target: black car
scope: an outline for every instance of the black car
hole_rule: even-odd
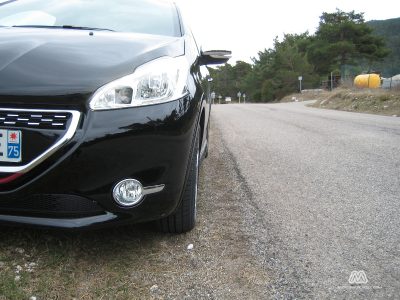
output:
[[[0,3],[0,223],[67,228],[90,228],[108,225],[157,220],[160,229],[166,232],[181,233],[192,229],[195,224],[199,161],[207,155],[210,106],[206,65],[224,63],[229,59],[230,51],[199,51],[194,39],[175,4],[157,0],[119,0],[115,1],[91,0],[60,1],[56,0],[11,0]]]

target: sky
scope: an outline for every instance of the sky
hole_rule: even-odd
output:
[[[256,57],[258,52],[273,46],[273,41],[276,36],[281,38],[284,33],[302,33],[306,31],[314,33],[319,23],[319,18],[323,12],[333,12],[338,8],[346,12],[354,10],[358,13],[364,12],[365,20],[381,20],[400,17],[400,1],[396,0],[377,1],[365,0],[347,0],[313,1],[305,0],[301,1],[277,0],[273,1],[259,0],[246,0],[242,1],[228,0],[175,0],[190,26],[199,45],[205,50],[230,50],[234,53],[230,63],[240,60],[251,62],[251,57]]]

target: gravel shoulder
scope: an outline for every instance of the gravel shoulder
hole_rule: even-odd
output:
[[[42,299],[259,299],[271,298],[266,287],[270,280],[261,263],[253,254],[251,247],[253,241],[243,217],[243,211],[247,210],[245,201],[247,192],[236,172],[229,153],[222,143],[219,130],[215,127],[210,134],[211,142],[209,156],[202,164],[198,212],[198,225],[192,232],[182,235],[166,235],[158,233],[149,225],[130,226],[93,232],[70,233],[55,231],[0,227],[0,299],[27,299],[32,296]],[[193,250],[188,250],[189,244],[193,244]]]

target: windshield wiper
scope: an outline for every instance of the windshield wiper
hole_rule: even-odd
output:
[[[11,27],[24,28],[46,28],[52,29],[50,28],[59,29],[64,29],[83,30],[102,31],[113,31],[114,33],[114,30],[105,28],[86,27],[80,26],[66,25],[58,26],[38,25],[15,25]]]
[[[65,29],[72,29],[83,30],[87,30],[104,31],[114,31],[114,30],[106,28],[102,28],[88,27],[77,26],[69,25],[63,25],[62,28]]]

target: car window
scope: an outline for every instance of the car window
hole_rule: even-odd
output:
[[[24,26],[28,25],[43,26],[62,26],[66,25],[70,26],[85,27],[104,28],[121,32],[132,32],[171,36],[181,36],[178,14],[175,5],[169,2],[157,0],[112,0],[114,1],[94,0],[47,1],[41,0],[19,0],[17,1],[8,1],[0,4],[0,26]]]

